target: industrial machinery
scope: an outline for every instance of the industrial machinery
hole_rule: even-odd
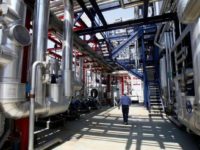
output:
[[[71,59],[72,51],[72,39],[67,34],[72,32],[72,16],[66,15],[65,20],[66,25],[63,43],[65,43],[63,52],[62,67],[56,62],[47,61],[46,58],[45,51],[47,48],[47,38],[49,18],[49,1],[42,1],[38,0],[35,6],[35,10],[33,24],[32,44],[31,41],[31,37],[28,30],[25,28],[26,10],[27,7],[23,0],[13,0],[11,1],[3,0],[0,5],[1,11],[0,28],[1,56],[0,60],[1,66],[0,71],[1,76],[0,83],[1,88],[0,89],[1,120],[2,124],[1,129],[4,125],[5,118],[17,119],[30,116],[29,131],[29,149],[33,149],[34,129],[34,116],[40,117],[44,117],[53,115],[64,112],[68,109],[73,90],[75,90],[82,85],[76,81],[72,75],[72,63]],[[30,101],[28,101],[25,95],[25,84],[21,83],[23,47],[30,44],[32,45],[30,63],[32,69],[30,72],[30,82],[31,86],[30,97]],[[66,5],[66,13],[71,10],[69,1]]]
[[[162,49],[160,63],[160,76],[162,96],[163,102],[166,109],[167,114],[174,116],[181,124],[185,125],[187,129],[193,132],[198,135],[200,135],[200,117],[199,84],[199,40],[200,30],[199,9],[197,12],[196,7],[200,7],[199,2],[195,3],[192,1],[184,0],[182,1],[178,1],[177,7],[178,11],[178,15],[181,23],[181,27],[177,22],[166,23],[164,26],[159,40],[162,44],[163,48],[159,47]],[[184,24],[189,23],[191,24]]]
[[[142,81],[135,84],[144,91],[138,90],[144,95],[141,101],[148,110],[151,115],[162,115],[164,112],[172,116],[196,134],[200,136],[200,73],[199,69],[200,55],[200,21],[199,17],[200,13],[200,1],[194,0],[114,0],[11,0],[1,0],[0,3],[0,149],[10,133],[14,130],[20,130],[23,144],[26,143],[25,149],[34,150],[34,136],[35,120],[39,121],[40,119],[46,122],[58,120],[62,122],[66,115],[79,118],[80,113],[90,112],[91,109],[99,109],[99,104],[103,104],[103,100],[110,106],[114,104],[124,92],[131,93],[133,84],[127,81],[136,78]],[[128,20],[119,19],[114,22],[109,24],[104,17],[103,12],[109,11],[113,9],[126,9],[132,8],[133,18]],[[90,21],[90,26],[83,19],[85,14]],[[118,72],[122,70],[126,70],[126,74],[120,76]],[[49,141],[48,146],[56,141]],[[132,74],[134,78],[127,75],[128,73]],[[20,124],[26,126],[23,130]],[[28,135],[25,130],[29,129]],[[117,74],[113,74],[116,70]]]

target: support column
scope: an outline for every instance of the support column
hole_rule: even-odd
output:
[[[124,92],[124,79],[122,75],[121,80],[121,93],[123,96]]]
[[[148,81],[146,69],[146,58],[145,51],[144,42],[143,37],[141,43],[142,41],[142,51],[143,55],[142,53],[143,57],[142,55],[143,59],[143,79],[144,93],[144,103],[147,108],[149,107],[148,104],[149,106],[149,101],[148,86]]]
[[[106,92],[108,103],[111,104],[111,93],[110,80],[110,75],[107,75],[107,87]]]

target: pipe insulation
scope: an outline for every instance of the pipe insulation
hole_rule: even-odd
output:
[[[29,45],[30,43],[30,37],[29,33],[25,27],[24,28],[25,18],[26,6],[24,2],[21,0],[3,0],[0,4],[1,17],[0,22],[0,77],[0,103],[10,102],[14,102],[23,101],[25,100],[25,89],[25,85],[20,83],[21,78],[22,64],[23,46]]]
[[[63,66],[64,86],[64,96],[67,96],[65,97],[70,98],[72,95],[72,60],[73,42],[73,1],[71,0],[64,0],[64,35],[63,46],[64,48],[62,56],[63,56]]]
[[[47,47],[48,32],[49,16],[50,11],[49,8],[49,0],[37,0],[35,4],[33,26],[33,40],[31,52],[32,53],[31,57],[32,56],[31,64],[32,64],[36,61],[45,61],[45,55]],[[42,70],[39,66],[37,69],[36,82],[35,101],[40,104],[42,105],[44,104],[45,94],[46,87],[45,86],[41,81],[42,75]]]
[[[164,0],[160,9],[158,4],[155,5],[156,9],[156,14],[154,15],[157,15],[162,14],[160,15],[164,14],[167,9],[169,4],[170,4],[170,0]],[[160,25],[157,27],[157,31],[154,39],[154,43],[157,47],[161,49],[161,50],[165,48],[164,46],[159,43],[158,42],[158,38],[162,28],[162,25]],[[156,3],[158,3],[157,1]]]

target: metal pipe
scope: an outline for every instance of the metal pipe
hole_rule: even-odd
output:
[[[164,46],[157,42],[158,41],[158,37],[160,33],[162,26],[160,25],[157,30],[154,40],[154,44],[161,49],[161,50],[165,48]],[[159,14],[154,14],[156,15],[163,14],[166,10],[166,9],[169,4],[170,0],[164,0],[162,6],[159,13],[159,11],[155,11]],[[160,9],[158,8],[160,6],[157,5],[154,6],[158,7],[156,9]]]
[[[80,68],[79,81],[82,82],[83,80],[83,58],[80,58]]]
[[[37,0],[35,4],[34,20],[33,25],[33,34],[32,53],[31,57],[32,56],[31,64],[32,64],[36,61],[45,61],[45,54],[47,47],[48,32],[49,16],[50,11],[49,8],[49,0]],[[42,77],[42,72],[40,68],[38,66],[37,70],[36,81],[36,89],[35,94],[36,102],[37,102],[42,105],[44,104],[45,94],[45,87],[41,81],[40,80]]]
[[[124,0],[119,0],[119,2],[122,8],[125,8]]]
[[[171,53],[176,50],[177,46],[180,44],[184,37],[188,34],[191,29],[191,25],[187,25],[187,26],[181,34],[174,44],[170,51]]]
[[[63,44],[64,48],[63,53],[63,66],[64,82],[64,96],[68,97],[69,99],[72,95],[72,61],[73,41],[73,6],[73,1],[71,0],[64,0],[64,39]]]
[[[37,61],[33,64],[32,71],[31,85],[30,100],[30,107],[29,122],[29,144],[28,148],[29,150],[33,150],[34,148],[34,126],[35,116],[34,117],[35,113],[34,115],[35,111],[34,113],[35,109],[35,96],[36,86],[35,88],[36,82],[35,84],[36,78],[36,71],[38,66],[42,66],[46,65],[43,63],[45,62]]]
[[[3,103],[1,104],[1,108],[6,118],[18,119],[28,117],[29,113],[30,106],[30,102],[28,101],[24,102],[13,102]],[[40,115],[46,113],[47,109],[46,108],[41,106],[40,104],[36,103],[35,104],[35,113],[36,115]]]

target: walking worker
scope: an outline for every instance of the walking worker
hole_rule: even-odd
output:
[[[129,110],[129,106],[130,106],[132,102],[130,98],[128,97],[126,93],[124,93],[122,97],[120,99],[119,106],[119,110],[121,105],[122,107],[122,111],[124,124],[126,124],[127,126],[128,122],[128,118]]]

